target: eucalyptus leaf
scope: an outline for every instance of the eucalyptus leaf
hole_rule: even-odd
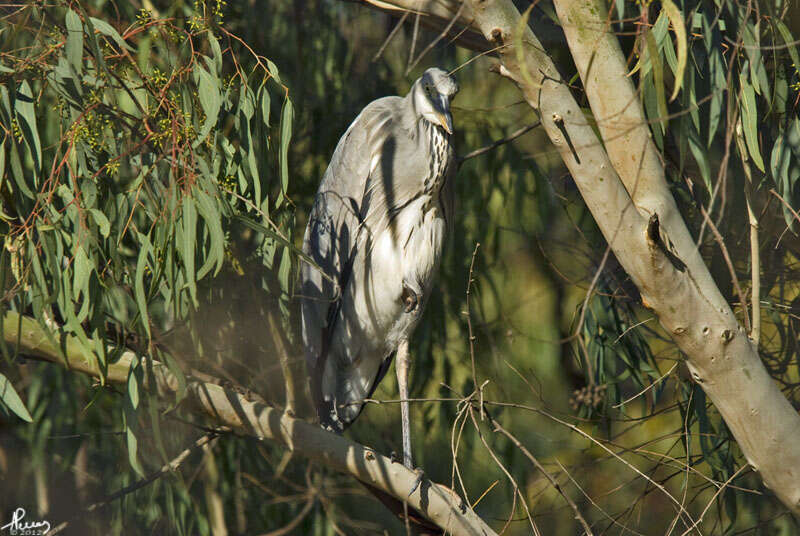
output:
[[[83,47],[83,25],[78,14],[74,10],[68,9],[66,15],[66,27],[67,31],[66,52],[67,59],[75,74],[80,76],[82,69]]]
[[[34,422],[24,403],[17,393],[13,386],[6,376],[0,373],[0,402],[6,407],[22,419],[28,422]]]
[[[110,38],[121,48],[130,51],[134,51],[111,25],[100,19],[93,17],[89,17],[96,30]]]
[[[742,90],[742,122],[746,144],[751,158],[758,169],[763,172],[765,171],[764,165],[759,146],[758,135],[758,113],[754,88],[750,83],[745,73],[740,73],[740,83]]]

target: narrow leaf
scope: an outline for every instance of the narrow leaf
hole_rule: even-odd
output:
[[[105,21],[94,17],[89,17],[96,30],[109,37],[116,42],[119,47],[130,51],[136,51],[131,47],[130,47],[113,27]]]
[[[280,160],[280,170],[282,185],[282,191],[285,195],[288,189],[289,176],[288,165],[288,149],[292,134],[293,108],[291,100],[287,96],[284,102],[281,117]]]
[[[17,393],[9,380],[0,372],[0,401],[9,409],[22,419],[28,422],[34,422],[25,405]]]
[[[109,237],[110,230],[110,224],[107,218],[103,212],[97,209],[89,209],[89,212],[98,226],[101,234],[105,238]]]
[[[760,171],[764,172],[765,168],[760,151],[758,140],[757,127],[757,107],[754,89],[748,80],[746,75],[743,71],[740,75],[740,82],[742,90],[742,122],[746,144],[753,162]]]
[[[68,9],[66,16],[66,27],[67,31],[66,52],[67,60],[74,70],[75,74],[80,75],[82,70],[83,44],[83,25],[81,19],[75,11]]]
[[[683,82],[683,78],[687,62],[688,55],[687,34],[682,13],[672,0],[662,0],[662,6],[672,24],[676,36],[678,64],[673,93],[669,99],[672,101],[677,97]]]
[[[216,124],[221,106],[222,101],[220,97],[218,80],[202,67],[198,65],[196,68],[198,79],[198,90],[200,102],[206,116],[204,123],[193,145],[194,148],[198,147],[205,139]]]
[[[151,243],[148,237],[140,233],[139,235],[140,245],[140,249],[137,261],[137,266],[135,274],[135,279],[134,292],[142,323],[144,327],[148,337],[150,337],[150,333],[149,318],[147,306],[147,298],[144,285],[145,270],[148,268],[147,265],[148,255],[152,249]]]
[[[15,109],[18,122],[24,139],[29,148],[34,161],[35,173],[37,177],[41,171],[42,161],[41,146],[36,121],[34,105],[34,97],[32,89],[26,80],[22,82],[15,99]]]

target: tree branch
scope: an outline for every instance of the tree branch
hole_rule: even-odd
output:
[[[333,469],[350,475],[414,508],[449,534],[469,536],[490,536],[496,534],[475,512],[467,507],[457,493],[442,485],[424,480],[415,493],[411,494],[419,475],[412,471],[367,447],[326,431],[317,426],[295,418],[284,412],[259,402],[252,401],[243,395],[210,382],[192,381],[187,384],[187,394],[185,402],[194,413],[206,415],[218,424],[243,434],[273,441]],[[34,319],[7,310],[4,315],[2,325],[5,344],[17,346],[20,354],[35,359],[59,364],[71,370],[101,378],[99,367],[94,357],[85,353],[73,336],[55,333],[44,328]],[[163,364],[153,361],[153,385],[145,384],[145,388],[160,396],[177,392],[178,381]],[[106,380],[114,382],[126,382],[131,362],[138,358],[134,352],[125,351],[117,361],[108,365]]]
[[[641,292],[643,304],[653,310],[688,359],[687,364],[695,381],[700,384],[717,407],[749,462],[761,475],[765,483],[790,510],[800,514],[800,417],[766,371],[757,352],[718,289],[699,254],[667,188],[661,164],[651,142],[640,103],[629,78],[618,41],[607,29],[606,9],[601,2],[554,1],[603,139],[602,145],[549,57],[528,25],[520,28],[520,13],[510,0],[470,0],[474,21],[492,45],[509,45],[498,50],[502,61],[501,73],[513,79],[530,105],[539,111],[548,135],[570,171],[586,203],[614,253]]]

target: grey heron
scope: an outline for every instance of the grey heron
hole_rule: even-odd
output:
[[[302,331],[312,391],[321,425],[340,433],[356,419],[388,369],[395,354],[401,406],[404,464],[412,469],[407,381],[409,362],[408,341],[419,320],[433,286],[448,231],[452,229],[454,199],[453,180],[457,167],[450,102],[459,89],[454,79],[441,69],[433,68],[424,72],[405,97],[393,96],[377,99],[366,106],[340,139],[318,189],[304,237],[303,249],[319,266],[304,264],[301,270]]]

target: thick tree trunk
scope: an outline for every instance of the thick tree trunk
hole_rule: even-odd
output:
[[[187,401],[198,414],[204,414],[218,423],[244,434],[275,441],[300,454],[315,460],[326,466],[350,475],[400,501],[404,501],[449,534],[468,536],[496,536],[495,532],[451,489],[424,479],[412,494],[419,477],[416,473],[364,446],[293,417],[287,413],[261,403],[251,401],[246,396],[212,383],[194,381],[187,384]],[[21,355],[62,365],[72,370],[100,378],[100,370],[93,356],[84,354],[72,336],[64,336],[59,340],[57,334],[46,331],[36,320],[6,311],[3,320],[3,335],[5,343],[13,348],[17,346]],[[170,395],[178,390],[178,382],[166,367],[154,362],[153,371],[154,385],[145,385],[153,392]],[[129,351],[123,353],[119,360],[108,366],[106,380],[113,382],[126,382],[131,363],[137,356]]]
[[[498,50],[502,63],[501,72],[516,82],[529,104],[540,112],[545,129],[569,169],[587,205],[619,261],[640,290],[644,304],[653,310],[685,355],[694,380],[701,385],[720,412],[752,467],[759,471],[765,484],[795,513],[800,513],[800,417],[768,374],[755,348],[736,320],[705,266],[667,188],[663,170],[650,140],[642,109],[627,73],[617,39],[605,29],[604,9],[598,2],[559,0],[555,3],[609,155],[605,151],[555,67],[531,29],[525,25],[522,35],[515,34],[521,16],[510,0],[470,0],[475,23],[493,45],[504,47]]]

